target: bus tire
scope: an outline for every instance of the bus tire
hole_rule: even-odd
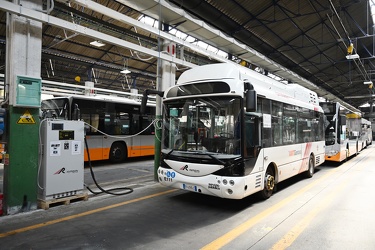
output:
[[[304,174],[306,178],[310,178],[313,177],[315,169],[314,163],[314,159],[313,155],[310,155],[310,157],[308,163],[308,168],[306,172],[304,172]]]
[[[119,142],[114,142],[116,143],[113,143],[110,149],[110,151],[109,160],[114,163],[118,163],[124,161],[127,155],[126,149],[125,145]]]
[[[275,174],[273,166],[269,165],[267,169],[265,174],[264,183],[264,189],[259,192],[260,197],[265,200],[271,197],[273,193],[276,189],[276,185]]]

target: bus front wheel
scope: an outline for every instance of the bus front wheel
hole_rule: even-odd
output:
[[[265,200],[269,198],[272,194],[275,189],[276,189],[275,176],[274,170],[272,166],[269,166],[265,174],[264,185],[264,189],[259,193],[261,198]]]
[[[110,154],[109,157],[110,161],[114,163],[118,163],[124,161],[126,157],[126,147],[122,143],[116,142],[114,143],[113,143],[110,150]]]

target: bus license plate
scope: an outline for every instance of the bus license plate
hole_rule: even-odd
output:
[[[197,186],[189,184],[182,184],[183,189],[191,191],[197,192],[198,190]]]

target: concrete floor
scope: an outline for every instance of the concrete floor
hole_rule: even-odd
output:
[[[140,167],[142,171],[134,170],[145,176],[132,183],[132,178],[140,178],[135,176],[122,182],[134,187],[134,192],[127,195],[117,196],[103,194],[89,197],[88,201],[80,201],[67,205],[60,205],[44,210],[40,209],[30,212],[9,216],[0,217],[0,249],[220,249],[375,249],[375,240],[373,236],[375,229],[375,202],[372,185],[375,177],[375,144],[365,149],[357,156],[339,165],[326,163],[318,168],[313,178],[306,179],[299,175],[278,185],[278,192],[264,202],[254,195],[242,200],[226,200],[178,190],[172,190],[161,186],[153,181],[152,168],[153,160],[143,160],[107,167],[97,166],[104,176],[119,176],[121,172]],[[121,185],[121,180],[115,184]]]

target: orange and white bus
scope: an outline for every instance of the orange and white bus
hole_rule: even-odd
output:
[[[148,105],[144,114],[140,115],[140,102],[134,99],[100,95],[92,96],[74,95],[76,96],[58,97],[42,101],[41,109],[44,117],[50,117],[58,119],[71,120],[83,120],[86,125],[86,137],[91,161],[102,160],[109,160],[113,162],[120,162],[131,157],[149,156],[154,155],[154,140],[155,136],[153,122],[155,118],[155,106]],[[89,160],[85,149],[85,161]]]
[[[325,116],[325,131],[326,151],[325,160],[329,161],[340,162],[346,160],[350,157],[357,154],[365,147],[365,143],[362,139],[361,135],[362,127],[360,114],[352,112],[338,103],[339,102],[321,102],[320,104],[323,109]]]

